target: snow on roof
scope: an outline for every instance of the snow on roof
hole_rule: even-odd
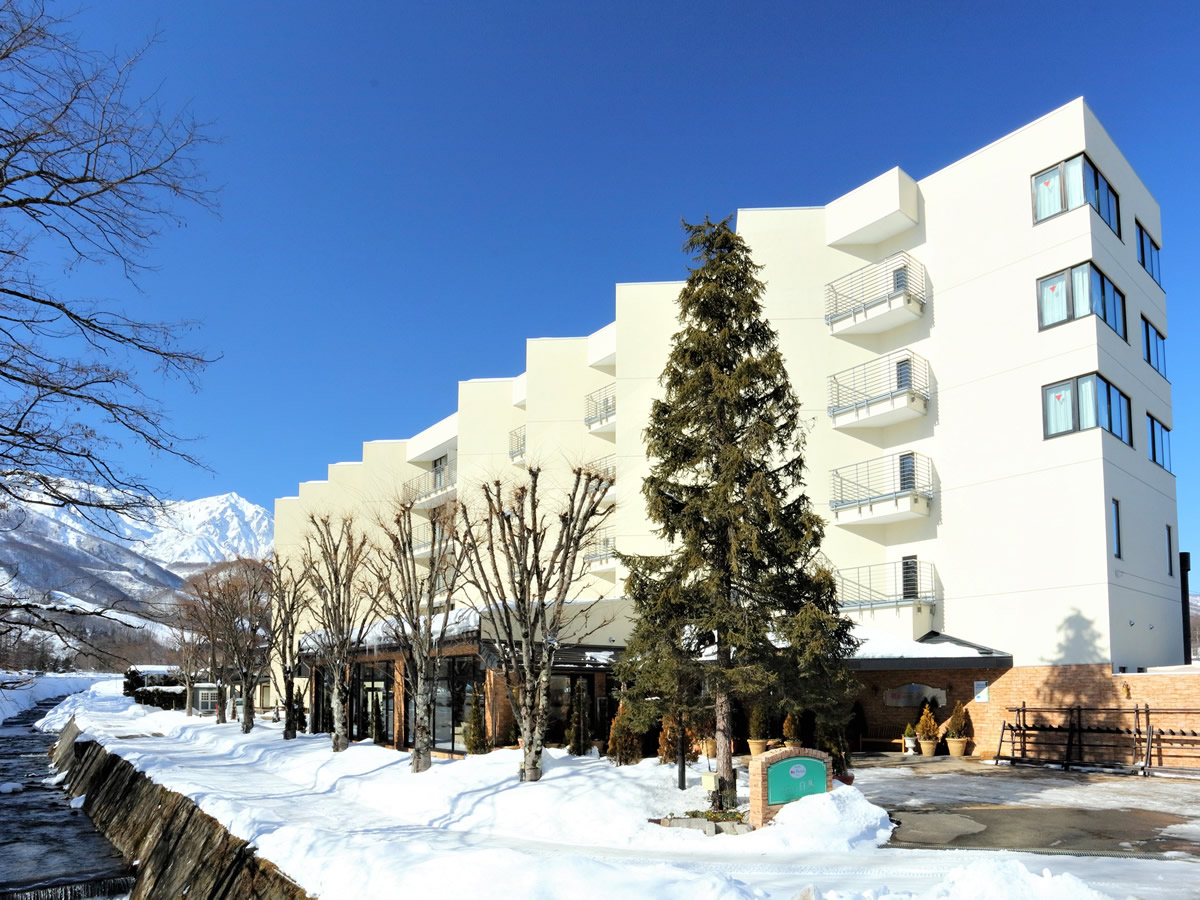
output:
[[[925,642],[904,638],[883,630],[856,623],[853,635],[863,642],[852,658],[862,659],[899,658],[903,659],[920,658],[947,658],[980,657],[987,655],[976,648],[953,642]]]

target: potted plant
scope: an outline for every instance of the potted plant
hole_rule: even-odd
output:
[[[758,756],[765,752],[768,741],[768,724],[765,706],[761,702],[755,704],[752,708],[749,720],[749,744],[751,756]]]
[[[915,730],[921,749],[921,754],[925,756],[935,756],[938,740],[938,726],[933,717],[930,706],[925,706]]]
[[[799,748],[803,745],[800,739],[800,725],[799,718],[793,713],[789,712],[785,718],[783,725],[783,733],[786,746],[790,748]]]
[[[907,722],[903,734],[903,740],[904,752],[908,754],[918,754],[918,746],[916,734],[912,722]]]
[[[966,712],[961,701],[956,701],[953,713],[947,723],[946,736],[946,742],[950,755],[960,757],[965,755],[966,745],[968,741]]]

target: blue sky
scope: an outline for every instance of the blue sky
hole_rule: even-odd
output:
[[[223,140],[204,154],[210,180],[222,188],[220,216],[190,213],[187,227],[163,235],[139,296],[103,273],[96,282],[132,311],[152,317],[200,320],[194,342],[223,358],[205,374],[200,392],[149,382],[211,472],[133,454],[126,462],[171,496],[189,498],[233,490],[266,507],[336,461],[359,459],[362,440],[406,437],[454,410],[458,379],[520,373],[526,337],[586,334],[612,320],[614,283],[682,277],[680,218],[722,217],[741,207],[822,205],[895,164],[918,179],[1082,94],[1163,207],[1162,264],[1170,314],[1168,349],[1174,404],[1173,446],[1184,550],[1200,524],[1194,433],[1200,414],[1197,364],[1187,349],[1200,324],[1193,296],[1200,281],[1200,191],[1195,148],[1200,132],[1200,15],[1185,4],[609,3],[153,3],[148,0],[106,0],[78,13],[74,26],[87,47],[127,50],[160,31],[141,73],[168,105],[187,101]]]

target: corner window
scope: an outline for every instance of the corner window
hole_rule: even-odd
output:
[[[1151,415],[1147,415],[1147,430],[1148,458],[1168,471],[1172,471],[1170,447],[1170,430]]]
[[[1165,378],[1166,374],[1166,362],[1165,339],[1159,331],[1143,317],[1142,322],[1144,359]]]
[[[1147,233],[1141,223],[1137,221],[1137,248],[1138,262],[1161,287],[1160,254],[1160,247]]]
[[[1094,314],[1101,318],[1122,338],[1126,338],[1125,309],[1125,296],[1093,263],[1085,263],[1042,279],[1038,283],[1039,323],[1042,329],[1071,320]]]
[[[1085,155],[1080,155],[1033,176],[1032,185],[1035,224],[1066,211],[1078,208],[1086,203],[1091,205],[1116,234],[1120,236],[1119,198],[1106,179]]]
[[[1114,498],[1111,501],[1111,518],[1112,542],[1113,556],[1120,559],[1122,555],[1121,548],[1120,511],[1119,501]]]
[[[1067,433],[1099,427],[1110,432],[1127,444],[1132,445],[1131,422],[1131,408],[1129,398],[1098,374],[1090,374],[1043,387],[1043,414],[1044,436],[1048,438]]]

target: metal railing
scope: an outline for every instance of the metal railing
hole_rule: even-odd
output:
[[[509,432],[509,452],[510,460],[515,460],[525,456],[526,450],[526,426],[521,426]]]
[[[932,605],[935,601],[936,589],[936,571],[933,563],[912,559],[907,559],[882,564],[835,570],[839,604],[844,608],[855,609]]]
[[[905,252],[899,252],[880,262],[863,267],[826,285],[826,323],[830,324],[845,316],[885,301],[901,293],[906,293],[923,306],[926,298],[925,275],[925,266]]]
[[[913,452],[904,452],[832,470],[830,507],[834,510],[909,495],[933,496],[932,466],[929,457]]]
[[[412,533],[413,549],[416,554],[432,548],[436,532],[431,522],[413,526]]]
[[[404,483],[404,496],[407,501],[415,502],[452,486],[456,483],[456,460],[449,460],[448,462]]]
[[[615,552],[615,536],[611,528],[602,528],[595,533],[584,551],[584,561],[589,562],[594,562],[611,558]]]
[[[585,408],[584,423],[590,425],[602,421],[614,415],[616,411],[616,399],[615,382],[585,396]]]
[[[608,479],[615,481],[616,477],[616,454],[611,454],[606,456],[594,459],[584,464],[583,469],[587,472],[594,473]]]
[[[927,360],[908,349],[902,349],[828,377],[829,416],[873,402],[910,393],[929,399],[929,373]]]

